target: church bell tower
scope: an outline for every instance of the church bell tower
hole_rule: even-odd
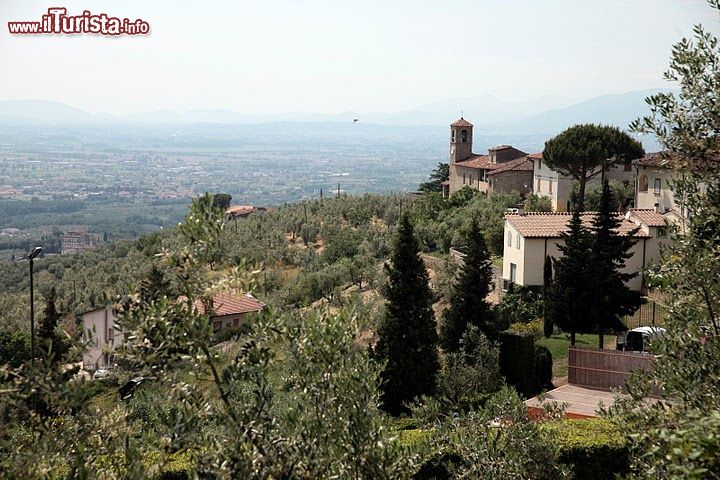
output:
[[[472,155],[472,139],[473,125],[462,117],[450,125],[451,129],[450,156],[450,164],[469,159]]]

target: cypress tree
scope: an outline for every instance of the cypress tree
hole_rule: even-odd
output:
[[[432,296],[428,283],[428,275],[424,264],[419,254],[419,245],[414,235],[413,227],[405,213],[400,219],[398,232],[395,239],[390,264],[385,266],[388,279],[384,294],[386,301],[386,313],[378,329],[379,340],[376,349],[376,356],[386,363],[381,375],[383,381],[381,399],[383,409],[395,415],[408,411],[404,404],[419,396],[433,394],[436,386],[436,375],[439,369],[436,326],[432,306]]]
[[[139,291],[141,301],[145,303],[150,303],[158,300],[164,296],[168,296],[170,292],[170,282],[166,279],[162,270],[157,265],[153,264],[147,276],[140,282]]]
[[[552,259],[549,255],[546,255],[544,264],[543,275],[543,308],[544,330],[544,335],[547,339],[552,335],[554,326],[553,319],[551,313],[551,294],[553,278]]]
[[[591,269],[588,264],[592,248],[592,239],[588,230],[582,224],[580,212],[575,210],[568,225],[569,229],[561,235],[562,242],[557,246],[562,255],[555,263],[555,275],[550,292],[550,299],[549,303],[552,322],[562,330],[571,334],[571,345],[575,345],[576,332],[587,333],[595,331],[592,314],[591,299],[594,295]]]
[[[626,235],[621,235],[617,232],[622,222],[612,207],[613,203],[612,195],[607,180],[603,184],[599,211],[593,220],[591,231],[594,235],[594,239],[589,269],[594,277],[592,310],[599,337],[599,348],[603,348],[604,331],[609,329],[618,330],[625,328],[620,316],[633,314],[641,304],[641,293],[630,290],[625,283],[636,276],[637,272],[628,273],[622,272],[626,262],[632,255],[629,251],[636,242],[634,236],[639,227]]]
[[[446,352],[454,352],[460,348],[460,340],[470,324],[476,326],[489,339],[494,340],[497,335],[492,309],[486,299],[491,290],[492,276],[492,269],[489,253],[483,236],[476,221],[473,221],[467,237],[467,253],[453,289],[450,305],[443,314],[440,331],[441,345]]]
[[[56,305],[56,290],[53,286],[45,296],[46,305],[38,329],[38,337],[40,340],[40,345],[41,351],[49,352],[51,344],[53,351],[61,353],[60,337],[56,333],[62,315],[58,311]]]

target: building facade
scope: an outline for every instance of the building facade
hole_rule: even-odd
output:
[[[570,200],[573,183],[573,178],[565,175],[549,167],[544,161],[542,153],[528,155],[533,163],[532,185],[533,193],[538,196],[550,198],[553,211],[565,212],[570,210]],[[610,167],[605,176],[610,180],[616,180],[631,185],[634,176],[631,163]],[[600,185],[603,177],[599,167],[594,173],[593,177],[589,179],[586,185]]]
[[[561,234],[566,231],[572,214],[565,212],[533,212],[535,213],[509,214],[505,216],[503,260],[503,283],[505,290],[510,283],[522,286],[543,286],[543,269],[546,256],[558,258],[562,255],[558,247],[562,243]],[[639,228],[634,235],[637,241],[630,251],[631,256],[626,262],[624,271],[628,273],[639,272],[660,259],[661,246],[669,242],[669,227],[672,218],[651,210],[630,210],[624,214],[617,214],[621,223],[619,234],[627,235]],[[636,291],[642,291],[644,287],[644,277],[640,274],[628,281],[627,286]],[[589,227],[596,212],[584,212],[582,216],[583,223]]]
[[[449,165],[450,172],[447,187],[443,190],[445,195],[450,195],[466,187],[474,189],[484,193],[516,191],[523,195],[532,191],[532,164],[527,154],[509,145],[502,145],[490,148],[487,155],[480,155],[472,153],[473,125],[461,117],[450,125],[451,133]]]
[[[100,238],[98,234],[85,232],[74,231],[70,231],[60,236],[61,254],[70,254],[82,252],[95,248],[100,244]]]
[[[114,364],[114,351],[118,346],[123,344],[124,335],[116,326],[117,319],[111,306],[92,310],[82,314],[84,336],[87,343],[87,348],[83,356],[83,368],[92,370]],[[242,325],[249,313],[259,312],[265,308],[265,304],[248,294],[244,295],[237,295],[221,293],[215,295],[212,300],[212,309],[210,315],[210,321],[214,331]],[[197,299],[193,305],[199,313],[205,313],[205,306]]]
[[[120,330],[116,328],[116,319],[112,307],[99,308],[82,314],[84,337],[87,342],[87,347],[83,357],[83,369],[95,369],[113,364],[113,352],[115,348],[123,343],[124,336]]]
[[[652,209],[663,213],[677,210],[672,186],[678,175],[673,161],[659,153],[653,153],[633,162],[633,166],[636,172],[635,207],[641,209]]]

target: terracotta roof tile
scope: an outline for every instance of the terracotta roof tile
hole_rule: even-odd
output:
[[[648,154],[643,157],[632,162],[635,165],[648,167],[652,167],[674,169],[676,166],[676,160],[672,159],[674,158],[662,152],[657,152]]]
[[[665,214],[657,212],[653,209],[629,209],[628,214],[636,219],[643,224],[650,227],[661,227],[667,225],[669,221]]]
[[[529,158],[534,159],[542,159],[543,157],[543,153],[541,152],[537,152],[539,153],[533,153],[528,155]]]
[[[499,145],[489,148],[488,151],[499,151],[511,148],[513,148],[512,146],[503,144],[501,145]]]
[[[226,214],[234,216],[245,216],[250,214],[254,212],[255,207],[251,205],[236,205],[230,207],[226,210]]]
[[[491,170],[498,168],[501,164],[496,163],[492,163],[489,155],[474,155],[466,159],[455,163],[461,167]]]
[[[220,293],[213,296],[213,308],[215,317],[261,311],[266,305],[248,294],[244,295],[236,295]],[[205,313],[205,308],[201,301],[198,299],[194,301],[194,305],[200,313]]]
[[[528,155],[527,157],[522,157],[512,160],[503,163],[497,164],[497,168],[488,173],[488,175],[494,175],[502,172],[513,171],[533,171],[533,164]]]
[[[572,217],[572,213],[566,212],[531,212],[533,213],[515,214],[507,214],[505,217],[506,221],[513,225],[518,232],[525,238],[556,238],[560,237],[562,232],[566,231],[568,223]],[[625,218],[621,213],[616,213],[621,221],[619,233],[623,235],[627,235],[638,226],[635,223]],[[590,227],[596,212],[585,212],[581,214],[582,223],[587,227]],[[634,236],[641,238],[651,236],[639,230]]]
[[[473,125],[469,122],[463,118],[461,116],[461,118],[457,120],[450,125],[452,127],[472,127]]]

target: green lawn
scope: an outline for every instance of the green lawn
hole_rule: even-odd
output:
[[[541,345],[546,347],[550,350],[553,360],[553,377],[563,377],[568,375],[568,365],[567,360],[570,341],[569,335],[561,333],[557,333],[548,338],[542,338],[536,341],[536,345]],[[597,347],[598,341],[597,335],[591,334],[578,334],[576,337],[576,345],[580,346]],[[605,344],[606,348],[612,348],[615,344],[615,336],[605,335]]]

